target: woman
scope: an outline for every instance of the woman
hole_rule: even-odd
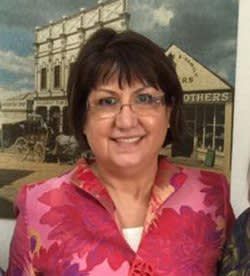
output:
[[[233,230],[230,239],[228,240],[224,249],[224,252],[220,268],[220,272],[219,275],[224,276],[250,276],[250,207],[248,207],[237,219],[233,227]],[[250,200],[250,165],[249,163],[248,174],[248,190],[249,188],[248,197],[249,202]]]
[[[165,158],[159,156],[161,147],[180,139],[182,127],[182,91],[172,62],[165,56],[164,51],[151,41],[137,33],[130,31],[118,33],[113,30],[104,28],[96,32],[81,49],[70,76],[68,84],[70,117],[76,138],[81,146],[88,144],[94,155],[94,160],[80,160],[73,170],[59,177],[24,187],[20,193],[16,203],[18,210],[17,224],[11,247],[11,254],[8,275],[31,275],[97,275],[215,275],[217,262],[220,257],[222,245],[230,228],[233,217],[228,200],[228,185],[224,176],[214,173],[176,166]]]

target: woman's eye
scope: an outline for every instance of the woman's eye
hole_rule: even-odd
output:
[[[118,103],[118,100],[116,98],[110,97],[106,97],[108,98],[103,98],[98,100],[97,103],[98,106],[109,106],[114,105]]]
[[[152,95],[148,94],[139,94],[138,96],[137,94],[136,102],[138,103],[142,103],[149,104],[153,103],[154,99],[154,97]]]

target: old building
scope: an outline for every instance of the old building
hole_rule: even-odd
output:
[[[128,0],[109,0],[105,1],[99,1],[97,5],[88,9],[82,9],[74,15],[64,16],[60,19],[45,26],[37,27],[35,33],[35,96],[31,106],[33,112],[41,114],[43,118],[56,134],[62,132],[66,135],[70,133],[67,116],[66,86],[69,73],[81,46],[90,36],[94,32],[101,27],[110,27],[120,31],[128,29],[129,25]],[[167,153],[173,156],[185,156],[192,165],[198,162],[203,162],[209,157],[209,162],[228,174],[230,170],[231,156],[232,132],[233,94],[234,90],[232,86],[220,77],[200,63],[184,51],[173,44],[167,49],[166,54],[172,56],[184,92],[185,116],[188,127],[188,135],[181,145],[167,149]],[[3,112],[9,116],[10,109],[16,112],[16,107],[7,102],[2,104]],[[28,106],[21,98],[20,103],[15,104],[24,105],[22,112],[22,119]],[[208,153],[213,154],[208,157]]]
[[[65,16],[55,22],[51,22],[47,25],[36,29],[35,46],[35,82],[36,96],[34,106],[34,112],[41,114],[48,124],[52,126],[56,132],[61,132],[68,133],[69,131],[67,116],[67,110],[66,93],[67,79],[72,65],[75,60],[80,47],[90,36],[94,32],[101,27],[110,27],[120,31],[127,29],[129,17],[127,11],[127,5],[126,0],[110,0],[105,2],[99,1],[97,6],[87,9],[82,9],[77,13],[71,16]]]
[[[207,153],[210,152],[213,156],[214,160],[211,164],[223,169],[225,173],[229,173],[231,161],[231,157],[233,105],[233,94],[234,90],[232,86],[220,77],[200,63],[192,57],[176,46],[172,44],[165,53],[172,56],[176,69],[179,78],[184,92],[184,111],[189,135],[192,139],[191,145],[192,149],[187,151],[192,152],[190,156],[191,160],[205,161],[208,157]],[[184,145],[185,148],[185,140]]]
[[[2,124],[8,124],[26,120],[27,116],[27,114],[32,112],[33,108],[34,98],[34,93],[27,93],[6,99],[1,101],[0,106],[0,128],[1,130]]]

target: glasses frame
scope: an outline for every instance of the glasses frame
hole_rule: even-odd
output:
[[[134,108],[136,106],[140,106],[140,104],[135,102],[133,103],[128,103],[122,104],[120,103],[116,104],[117,110],[114,114],[106,116],[97,116],[100,118],[112,118],[117,116],[121,111],[124,106],[129,106],[132,111],[138,116],[147,116],[148,114],[143,115]],[[153,97],[154,101],[155,106],[166,105],[166,102],[165,95],[160,95],[162,96],[155,96]],[[87,111],[91,111],[96,112],[100,111],[101,108],[92,104],[88,102],[86,107]],[[153,104],[152,105],[153,107]]]

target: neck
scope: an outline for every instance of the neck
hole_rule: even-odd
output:
[[[151,191],[155,178],[157,172],[158,162],[157,157],[155,160],[148,162],[149,163],[144,162],[141,167],[136,169],[134,168],[116,170],[112,170],[100,165],[97,161],[92,168],[95,173],[102,181],[105,186],[109,192],[116,195],[116,197],[128,198],[132,198],[136,200],[143,201],[147,201],[150,197]]]

